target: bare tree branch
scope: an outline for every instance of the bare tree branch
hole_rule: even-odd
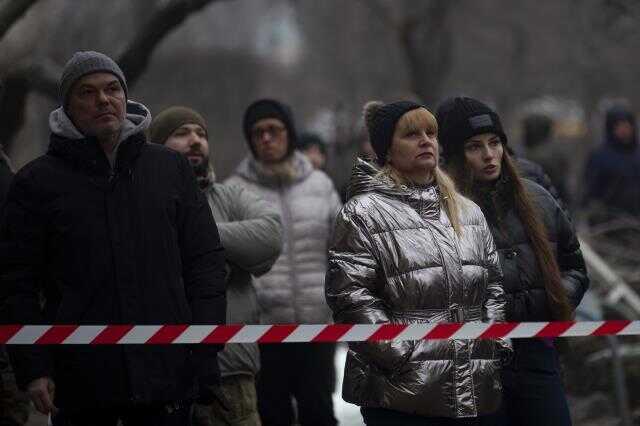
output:
[[[119,57],[118,62],[127,78],[127,82],[129,86],[133,86],[144,72],[155,49],[165,37],[182,24],[187,17],[213,2],[222,1],[220,0],[173,0],[164,7],[157,11],[140,30],[125,50]]]
[[[380,0],[364,0],[360,3],[369,9],[372,14],[379,19],[385,25],[387,25],[396,30],[398,23],[394,18],[391,8],[387,6]]]
[[[26,13],[37,0],[13,0],[6,2],[6,6],[0,11],[0,39],[2,39],[8,30]]]
[[[50,61],[43,61],[37,64],[29,63],[18,64],[4,77],[5,89],[0,99],[0,114],[3,118],[0,122],[0,140],[8,150],[14,136],[22,127],[24,123],[26,100],[30,91],[35,91],[53,99],[57,99],[57,84],[58,78],[62,71],[60,67]]]
[[[186,20],[191,15],[211,3],[223,0],[172,0],[167,5],[156,11],[137,33],[124,51],[117,60],[127,78],[127,83],[130,88],[134,86],[144,72],[154,51],[163,39]],[[57,83],[63,69],[49,61],[34,63],[22,64],[15,67],[5,77],[7,89],[0,100],[0,113],[4,119],[0,122],[0,138],[6,146],[10,145],[13,138],[23,125],[24,119],[24,110],[28,93],[32,90],[56,100],[58,95]],[[35,3],[35,0],[27,1],[13,1],[9,4],[28,3]]]
[[[431,3],[424,13],[407,17],[403,23],[398,27],[398,38],[407,59],[412,91],[421,97],[426,104],[433,104],[438,98],[443,80],[451,66],[452,36],[450,28],[447,24],[449,14],[456,4],[456,0],[444,1],[435,0]]]
[[[365,6],[379,19],[387,25],[397,40],[406,58],[410,82],[410,89],[428,104],[437,100],[443,80],[451,66],[453,36],[447,23],[450,13],[457,4],[457,0],[433,0],[427,3],[423,2],[400,3],[396,1],[390,6],[381,0],[367,0],[360,2]],[[410,9],[412,13],[401,13],[397,13],[398,8]],[[416,4],[421,6],[416,9]]]

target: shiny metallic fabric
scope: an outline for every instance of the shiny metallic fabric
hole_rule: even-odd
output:
[[[338,215],[326,280],[326,296],[337,323],[424,323],[490,321],[504,321],[504,293],[501,283],[502,276],[493,240],[481,211],[473,202],[460,197],[462,236],[456,236],[445,211],[441,208],[439,191],[436,186],[410,188],[394,186],[388,179],[378,176],[378,169],[370,163],[357,159],[350,188],[351,198]],[[492,413],[499,408],[501,397],[500,360],[512,351],[506,341],[458,340],[454,341],[412,341],[351,344],[345,367],[343,398],[347,401],[365,407],[380,407],[431,417],[470,417]]]

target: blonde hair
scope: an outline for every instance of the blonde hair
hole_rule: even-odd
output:
[[[433,171],[433,176],[436,184],[440,192],[440,196],[442,204],[456,235],[460,236],[462,232],[460,221],[461,203],[461,197],[456,188],[454,181],[437,165]],[[437,133],[438,129],[437,121],[434,115],[424,107],[420,107],[405,113],[398,121],[394,132],[409,133],[413,131],[426,129],[428,133]],[[387,161],[379,173],[379,176],[387,177],[397,187],[411,185],[413,182],[405,176]]]
[[[454,182],[438,165],[433,172],[435,182],[440,192],[440,197],[442,204],[456,235],[460,236],[462,232],[460,221],[461,203],[461,199],[460,195],[456,189]],[[378,176],[387,178],[398,188],[412,184],[412,182],[400,172],[391,165],[387,164],[379,171]]]
[[[437,134],[438,126],[436,118],[430,111],[423,107],[420,107],[407,112],[397,121],[394,133],[397,132],[404,134],[419,130],[426,129],[428,133],[433,133]]]

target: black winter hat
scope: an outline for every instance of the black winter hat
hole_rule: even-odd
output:
[[[244,114],[243,121],[243,129],[245,137],[251,151],[255,155],[255,150],[252,143],[251,136],[251,131],[254,124],[258,121],[263,119],[272,118],[278,119],[284,123],[288,133],[287,157],[293,152],[297,145],[297,135],[294,122],[293,115],[289,106],[273,99],[261,99],[254,102],[248,106]]]
[[[304,132],[299,135],[297,148],[301,150],[305,150],[313,146],[317,146],[321,153],[327,156],[327,144],[318,134],[309,132]]]
[[[436,118],[438,125],[438,137],[443,155],[448,158],[463,154],[464,142],[472,136],[485,133],[493,133],[500,136],[503,145],[507,145],[507,138],[497,113],[487,105],[475,99],[467,97],[454,97],[446,100],[437,108]]]
[[[637,137],[635,116],[631,110],[623,105],[616,105],[607,110],[606,115],[605,126],[606,138],[608,142],[621,148],[634,149],[638,143]],[[628,121],[633,126],[634,130],[631,144],[625,144],[616,138],[614,132],[615,125],[621,121]]]
[[[406,113],[417,108],[425,108],[421,104],[410,101],[399,101],[386,104],[378,101],[367,102],[364,108],[364,119],[369,134],[370,142],[376,154],[378,164],[383,167],[386,162],[386,156],[392,142],[396,124],[399,119]]]

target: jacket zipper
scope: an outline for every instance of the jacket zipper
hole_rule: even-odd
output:
[[[279,198],[283,214],[284,223],[289,223],[289,232],[285,233],[287,234],[288,251],[287,256],[289,261],[289,265],[291,273],[291,283],[290,281],[292,300],[292,305],[294,316],[293,321],[298,324],[297,297],[297,274],[295,260],[293,252],[293,239],[292,235],[293,226],[291,214],[288,204],[286,201],[286,195],[287,189],[279,182],[278,187]]]

